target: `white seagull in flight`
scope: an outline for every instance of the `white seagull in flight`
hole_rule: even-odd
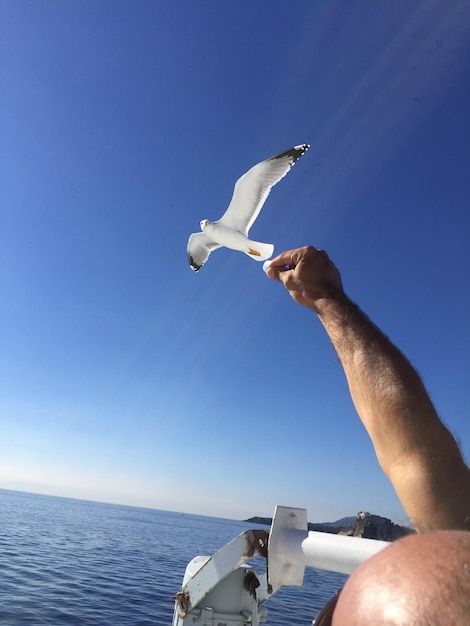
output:
[[[286,175],[295,163],[309,148],[309,144],[301,144],[255,165],[237,180],[231,201],[224,215],[217,221],[212,221],[205,219],[200,222],[202,232],[191,234],[188,241],[187,252],[190,265],[194,271],[200,270],[212,251],[222,246],[241,251],[258,261],[264,261],[272,256],[274,249],[273,245],[250,240],[248,234],[250,228],[256,219],[273,186]]]

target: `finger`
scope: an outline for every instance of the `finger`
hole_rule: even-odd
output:
[[[267,267],[266,271],[266,275],[271,279],[281,281],[280,277],[282,273],[289,270],[289,268],[284,265],[285,266],[271,266],[271,265]]]
[[[263,269],[268,277],[274,280],[280,280],[279,275],[281,271],[284,271],[289,268],[289,263],[287,262],[290,257],[290,251],[281,254],[276,257],[275,258],[265,262],[263,265]]]
[[[266,263],[265,267],[263,267],[269,278],[276,280],[281,280],[280,276],[281,272],[284,272],[295,269],[298,264],[307,256],[318,252],[316,249],[311,246],[307,246],[283,252]],[[286,276],[284,276],[284,280],[281,282],[284,282]]]
[[[286,251],[271,259],[269,263],[269,267],[285,268],[286,266],[295,265],[297,261],[298,255],[296,254],[299,250],[297,249]]]
[[[290,268],[293,268],[300,263],[300,261],[309,256],[316,254],[318,251],[317,249],[311,246],[306,246],[288,251],[282,253],[270,261],[270,266],[286,266]]]

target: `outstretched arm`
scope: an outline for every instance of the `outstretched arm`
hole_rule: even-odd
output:
[[[344,369],[355,407],[372,441],[380,465],[392,483],[399,498],[418,531],[445,529],[470,529],[470,471],[464,462],[456,441],[440,420],[419,376],[406,358],[344,293],[339,272],[326,253],[310,246],[283,253],[271,261],[267,273],[268,277],[282,282],[296,302],[314,311],[328,334]]]

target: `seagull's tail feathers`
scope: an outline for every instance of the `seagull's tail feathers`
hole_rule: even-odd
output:
[[[246,247],[243,251],[252,258],[257,261],[264,261],[268,259],[273,255],[274,249],[274,245],[250,240],[247,240]]]

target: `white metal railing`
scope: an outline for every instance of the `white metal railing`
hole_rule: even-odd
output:
[[[303,509],[296,509],[278,506],[275,511],[268,543],[269,564],[268,573],[269,581],[273,586],[302,585],[304,570],[306,566],[347,574],[351,574],[358,565],[388,545],[388,542],[312,531],[308,532],[307,511]]]
[[[349,574],[363,562],[387,546],[389,542],[308,531],[307,511],[303,509],[276,506],[270,532],[259,530],[245,531],[217,552],[211,557],[196,557],[188,564],[181,589],[175,596],[175,609],[173,626],[183,626],[187,624],[209,626],[222,622],[228,626],[242,626],[248,623],[255,626],[267,620],[267,610],[261,606],[284,585],[302,586],[305,566]],[[256,553],[266,558],[266,571],[259,577],[247,563]]]

